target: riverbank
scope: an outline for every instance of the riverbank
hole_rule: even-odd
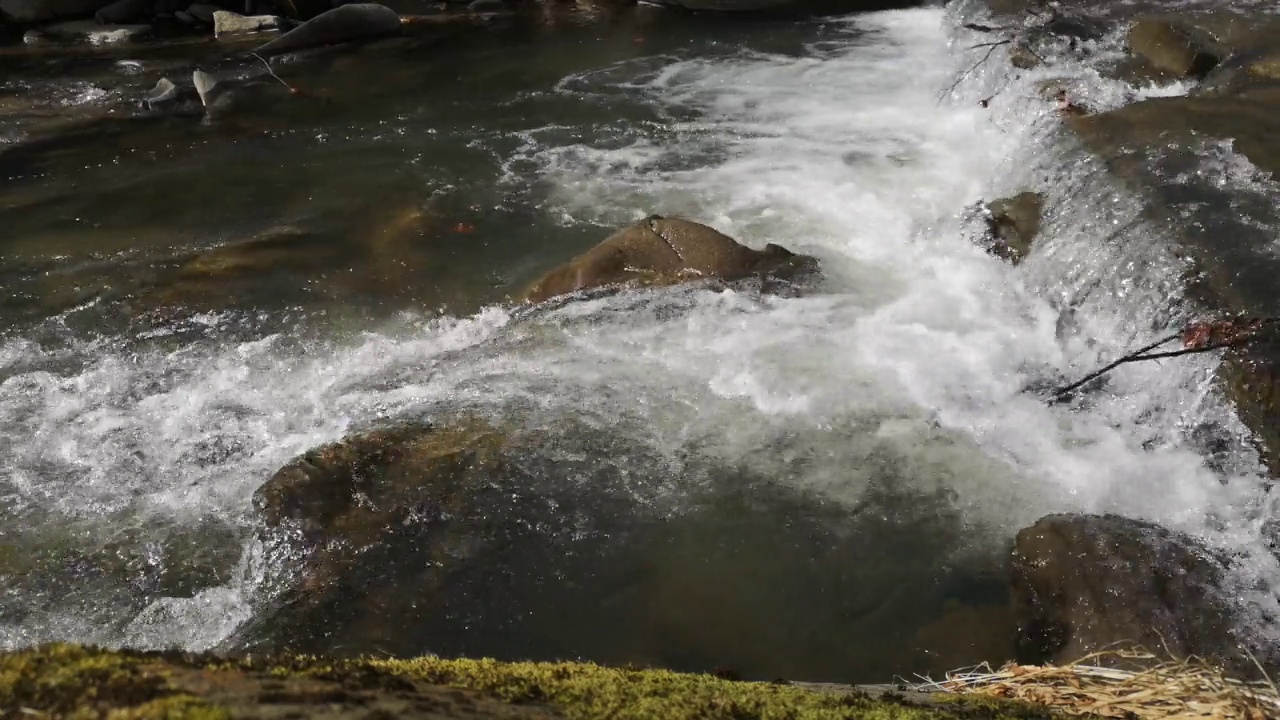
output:
[[[335,661],[307,657],[279,662],[230,661],[210,656],[116,652],[63,645],[0,655],[0,712],[16,717],[30,715],[50,718],[168,720],[231,720],[235,718],[418,718],[424,720],[553,720],[764,720],[768,719],[815,720],[861,719],[890,720],[1035,720],[1051,718],[1051,712],[1026,703],[981,697],[908,695],[833,686],[815,689],[784,682],[748,683],[702,675],[684,675],[661,670],[613,669],[585,664],[500,663],[486,660],[378,659]]]

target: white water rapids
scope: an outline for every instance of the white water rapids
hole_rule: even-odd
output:
[[[525,319],[496,306],[465,318],[407,318],[383,328],[306,341],[280,334],[235,344],[197,342],[175,350],[136,349],[124,338],[98,338],[52,349],[12,334],[0,341],[0,502],[12,521],[4,533],[30,533],[43,524],[187,524],[210,516],[249,528],[251,494],[272,472],[298,453],[385,419],[459,408],[494,414],[576,415],[625,435],[668,463],[671,487],[680,485],[689,456],[747,463],[782,482],[855,503],[874,475],[954,491],[978,542],[1000,543],[1050,511],[1113,512],[1166,524],[1249,556],[1240,602],[1274,604],[1267,589],[1280,573],[1260,538],[1273,504],[1239,423],[1213,388],[1214,357],[1198,356],[1122,368],[1103,391],[1075,406],[1049,406],[1032,390],[1067,382],[1171,328],[1182,315],[1177,263],[1139,218],[1138,200],[1111,186],[1059,127],[1051,104],[1037,98],[1034,84],[1064,67],[1008,78],[994,61],[971,75],[949,96],[944,90],[976,59],[945,10],[922,9],[843,20],[841,38],[812,44],[802,56],[650,57],[563,79],[555,92],[585,98],[629,93],[673,114],[663,131],[606,147],[566,141],[555,127],[528,133],[509,165],[513,187],[532,178],[553,188],[542,209],[565,222],[618,226],[653,212],[699,219],[757,248],[769,241],[820,257],[828,274],[819,292],[798,298],[764,298],[728,291],[686,290],[667,302],[627,296],[581,302]],[[191,599],[158,599],[127,623],[105,626],[91,597],[19,618],[0,618],[0,647],[57,638],[150,646],[212,647],[248,615],[263,568],[250,545],[233,580]],[[992,257],[971,242],[978,227],[966,207],[1028,188],[1047,194],[1047,216],[1039,250],[1018,268]],[[1081,71],[1094,104],[1119,104],[1128,90]],[[1210,460],[1196,438],[1208,428],[1227,441]],[[999,91],[988,110],[976,101]]]

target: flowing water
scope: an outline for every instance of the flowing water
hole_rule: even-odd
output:
[[[924,9],[787,25],[674,19],[643,6],[611,22],[311,59],[279,69],[313,104],[223,119],[164,118],[0,155],[0,317],[0,575],[0,646],[64,639],[145,646],[224,647],[292,556],[258,544],[250,496],[274,471],[298,453],[375,424],[465,412],[542,427],[567,417],[619,442],[574,451],[585,477],[607,465],[627,480],[637,508],[677,516],[687,495],[729,467],[819,502],[831,519],[817,541],[848,549],[850,580],[806,576],[805,593],[766,593],[761,584],[789,577],[790,550],[760,539],[749,547],[759,572],[723,572],[722,608],[673,627],[728,622],[691,665],[737,656],[715,643],[757,632],[780,658],[819,646],[801,663],[759,666],[758,671],[883,678],[931,662],[976,661],[1007,650],[999,621],[952,638],[962,607],[1002,608],[1000,569],[1014,533],[1050,511],[1115,512],[1176,526],[1246,559],[1228,592],[1266,612],[1279,571],[1260,538],[1273,502],[1245,432],[1211,382],[1215,358],[1199,356],[1117,370],[1103,390],[1072,405],[1047,406],[1042,393],[1163,332],[1185,317],[1178,262],[1141,218],[1138,199],[1113,185],[1063,131],[1034,86],[1064,64],[1014,79],[992,62],[947,90],[975,59],[953,13]],[[503,298],[619,227],[654,212],[702,220],[756,248],[770,241],[822,259],[823,284],[799,298],[703,288],[593,299],[531,313],[510,310]],[[1048,195],[1041,251],[1015,268],[980,250],[974,203],[1026,189]],[[76,66],[81,89],[121,87],[113,58]],[[1083,72],[1092,103],[1116,106],[1137,91]],[[841,614],[860,615],[883,636],[824,638]],[[903,617],[877,605],[899,587],[929,599]],[[848,542],[844,513],[897,529]],[[773,605],[739,613],[730,607],[760,594]],[[53,82],[24,64],[32,93]],[[917,655],[884,654],[895,643]],[[1252,632],[1271,633],[1262,613]]]

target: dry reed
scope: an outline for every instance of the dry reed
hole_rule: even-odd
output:
[[[924,691],[978,694],[1017,699],[1046,706],[1066,714],[1145,720],[1280,720],[1280,693],[1270,679],[1263,682],[1246,682],[1226,677],[1220,669],[1198,659],[1163,661],[1149,652],[1132,650],[1109,650],[1087,656],[1072,664],[1043,666],[1008,664],[995,671],[988,664],[951,672],[940,682],[924,678],[915,688]],[[1105,660],[1140,669],[1132,670],[1102,666]]]

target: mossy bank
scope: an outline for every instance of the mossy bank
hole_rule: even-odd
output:
[[[212,656],[123,652],[66,645],[52,646],[0,654],[0,717],[25,717],[199,720],[220,718],[622,718],[676,720],[683,718],[792,719],[930,720],[1051,717],[1050,711],[1021,703],[941,696],[911,700],[892,694],[878,695],[839,686],[816,689],[783,682],[753,683],[658,670],[616,669],[577,663],[503,663],[490,660],[390,659],[329,660],[298,657],[278,661],[228,660]]]

